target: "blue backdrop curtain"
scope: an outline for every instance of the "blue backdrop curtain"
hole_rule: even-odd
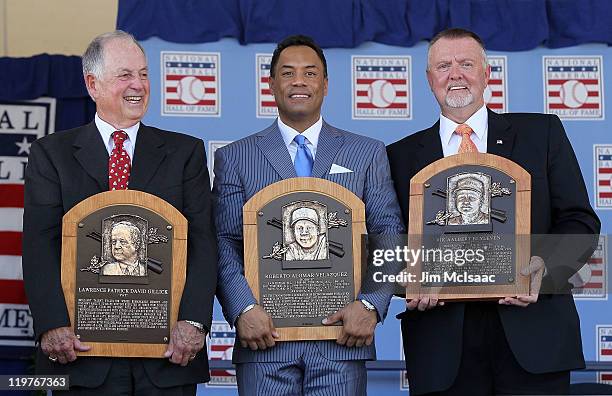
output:
[[[91,121],[95,113],[95,104],[90,98],[85,87],[82,74],[81,58],[76,56],[53,55],[43,54],[27,58],[0,58],[0,101],[14,101],[35,99],[42,96],[56,98],[55,130],[58,131],[79,126]]]
[[[488,49],[504,51],[530,50],[540,45],[555,48],[590,43],[612,44],[612,1],[608,0],[313,0],[307,1],[273,0],[119,0],[117,28],[133,33],[139,41],[155,36],[169,42],[192,43],[214,42],[224,37],[233,37],[243,44],[263,42],[278,42],[288,35],[299,33],[310,35],[323,47],[354,47],[367,41],[406,47],[430,38],[447,27],[463,27],[474,31],[482,37]]]

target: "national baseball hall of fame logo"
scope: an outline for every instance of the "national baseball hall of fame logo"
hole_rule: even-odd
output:
[[[563,56],[557,57],[543,56],[543,62],[545,101],[545,111],[557,115],[562,119],[573,120],[604,120],[604,113],[602,56]]]
[[[257,109],[256,118],[274,118],[277,116],[278,112],[274,96],[273,96],[269,87],[270,66],[272,55],[270,54],[256,54],[256,65],[257,69],[256,73],[257,77]]]
[[[408,120],[412,118],[411,109],[411,56],[352,56],[352,100],[353,106],[352,119],[395,119]]]
[[[169,116],[207,116],[220,117],[220,53],[186,52],[167,52],[161,51],[162,93],[162,115]]]
[[[608,296],[607,265],[607,258],[608,254],[607,243],[607,235],[601,234],[599,237],[596,249],[586,263],[571,279],[572,283],[576,286],[572,290],[573,297],[576,299],[589,300],[607,300]]]
[[[597,360],[601,362],[612,362],[612,325],[597,325],[597,343],[596,341],[597,349],[596,353],[597,357]],[[603,371],[598,373],[598,382],[612,385],[612,372]]]
[[[596,208],[601,209],[612,209],[612,145],[606,145],[596,144],[594,147],[594,174],[595,204]]]
[[[485,104],[490,109],[498,113],[503,113],[507,111],[507,67],[507,56],[489,56],[487,58],[488,62],[491,67],[491,73],[489,81],[484,93]]]
[[[211,326],[210,337],[208,340],[208,355],[210,360],[221,360],[232,361],[233,348],[236,335],[235,331],[231,329],[228,323],[224,321],[213,321]],[[235,370],[230,370],[212,369],[210,372],[210,382],[205,385],[208,387],[237,387]]]

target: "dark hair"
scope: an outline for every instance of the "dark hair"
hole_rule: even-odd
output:
[[[482,49],[483,62],[483,66],[486,67],[487,61],[486,53],[484,43],[480,37],[475,33],[471,31],[461,28],[450,28],[440,32],[433,37],[430,41],[428,46],[427,57],[427,69],[429,69],[430,54],[432,46],[438,41],[443,38],[449,39],[453,39],[470,38],[477,42]]]
[[[270,70],[270,76],[274,78],[275,72],[275,68],[281,53],[285,49],[289,47],[296,46],[306,46],[314,50],[321,61],[323,65],[324,71],[324,76],[326,79],[328,75],[327,70],[327,63],[323,51],[315,41],[310,37],[303,35],[293,35],[284,39],[279,43],[274,51],[271,61]]]

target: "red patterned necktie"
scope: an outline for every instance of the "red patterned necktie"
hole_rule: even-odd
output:
[[[459,124],[456,128],[454,132],[459,135],[462,139],[459,147],[458,154],[464,153],[479,152],[475,144],[472,140],[470,136],[473,131],[469,125],[465,124]]]
[[[123,146],[124,141],[127,139],[127,134],[123,131],[115,131],[112,135],[114,143],[114,147],[110,155],[108,167],[109,167],[109,190],[123,190],[128,189],[131,165],[130,164],[130,158]]]

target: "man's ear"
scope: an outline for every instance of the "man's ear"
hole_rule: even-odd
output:
[[[88,74],[84,76],[85,84],[88,92],[91,98],[95,101],[98,96],[98,82],[97,78],[93,75],[92,74]]]

